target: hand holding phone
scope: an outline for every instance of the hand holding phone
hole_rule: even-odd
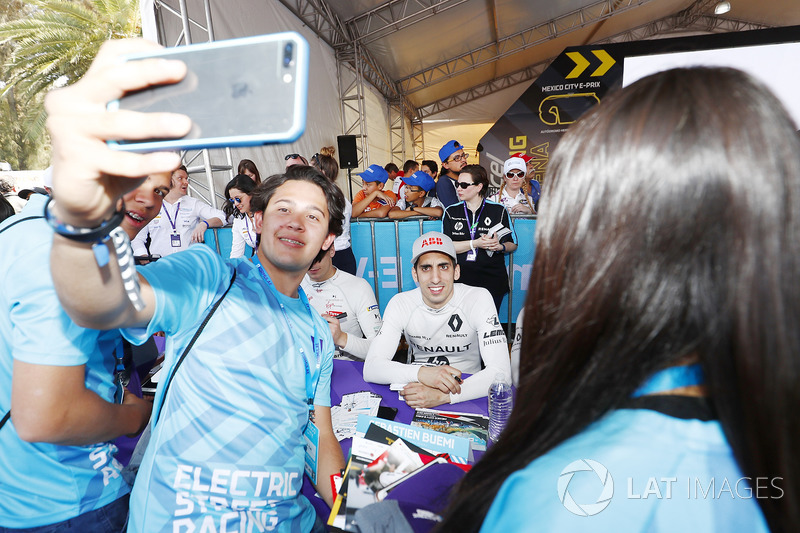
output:
[[[275,34],[184,46],[128,56],[123,59],[129,62],[155,58],[177,59],[183,61],[188,69],[185,78],[177,83],[152,86],[128,94],[108,104],[109,110],[128,110],[148,113],[161,111],[188,115],[192,121],[192,129],[184,137],[109,141],[115,149],[127,151],[149,151],[259,145],[294,141],[304,132],[306,117],[309,53],[308,45],[304,38],[294,31]]]
[[[110,40],[104,43],[87,73],[76,83],[50,92],[45,100],[52,145],[54,196],[58,202],[57,213],[61,221],[79,227],[94,227],[110,217],[119,197],[138,186],[147,174],[173,171],[180,163],[179,154],[169,153],[133,155],[110,151],[105,141],[110,139],[179,136],[186,134],[191,125],[187,116],[159,113],[133,117],[128,114],[114,114],[107,111],[108,101],[122,96],[125,92],[140,89],[150,84],[169,84],[181,80],[186,73],[186,66],[178,61],[122,63],[119,58],[124,54],[160,51],[159,45],[140,39]]]

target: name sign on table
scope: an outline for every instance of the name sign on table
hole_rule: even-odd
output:
[[[446,453],[450,455],[452,461],[464,464],[469,464],[473,457],[469,439],[445,434],[431,430],[371,416],[359,415],[356,435],[363,437],[368,429],[370,424],[374,424],[396,435],[401,438],[435,454]]]

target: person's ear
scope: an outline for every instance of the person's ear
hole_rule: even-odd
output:
[[[457,281],[460,277],[460,266],[457,262],[455,265],[454,272],[454,281]]]
[[[415,264],[412,268],[412,277],[415,283],[418,284],[419,284],[416,267],[416,265]]]
[[[333,245],[336,236],[332,233],[329,233],[323,242],[322,247],[323,250],[329,250]]]
[[[253,218],[255,232],[258,234],[261,234],[263,219],[263,211],[256,211],[254,214],[254,220]]]

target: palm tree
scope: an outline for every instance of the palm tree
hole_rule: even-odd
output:
[[[42,95],[52,87],[65,85],[75,82],[86,72],[103,42],[110,39],[137,36],[141,34],[138,0],[27,0],[26,5],[31,11],[28,16],[0,24],[0,44],[10,42],[13,46],[9,61],[5,65],[2,74],[5,87],[0,95],[8,97],[11,93],[19,105],[28,106],[24,127],[27,141],[35,141],[45,134],[45,114]]]

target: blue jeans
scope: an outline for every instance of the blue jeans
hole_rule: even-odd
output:
[[[61,522],[32,528],[16,529],[7,528],[0,526],[0,533],[60,533],[64,532],[83,533],[120,533],[126,525],[129,506],[129,494],[111,503],[100,508]]]

